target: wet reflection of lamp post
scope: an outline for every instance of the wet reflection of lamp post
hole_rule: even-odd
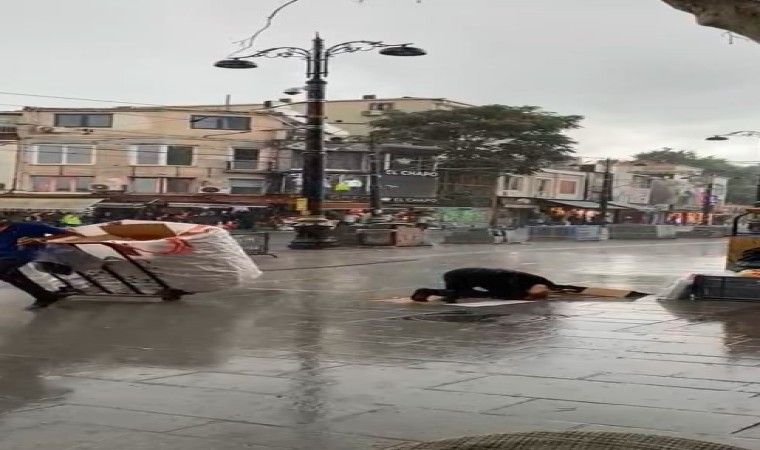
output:
[[[425,56],[425,51],[410,44],[391,45],[376,41],[352,41],[339,44],[326,48],[323,39],[317,34],[313,40],[311,50],[297,47],[279,47],[263,50],[250,55],[222,60],[215,63],[215,67],[234,69],[250,69],[258,67],[251,59],[264,57],[273,58],[300,58],[307,62],[307,95],[306,148],[303,155],[303,177],[302,194],[307,200],[308,216],[301,219],[297,229],[295,238],[289,246],[295,249],[316,249],[335,245],[335,239],[329,236],[329,223],[323,215],[325,164],[325,150],[324,146],[325,128],[324,106],[329,59],[341,54],[380,49],[379,54],[391,56]]]
[[[719,135],[714,135],[705,139],[708,141],[725,141],[730,140],[731,137],[751,137],[760,138],[760,131],[738,131]],[[755,206],[760,208],[760,176],[757,178],[756,187]]]

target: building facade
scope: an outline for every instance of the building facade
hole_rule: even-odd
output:
[[[14,112],[0,112],[0,193],[12,192],[17,183],[16,178],[16,173],[18,165],[19,146],[18,127],[21,120],[21,114]]]
[[[20,161],[16,170],[17,192],[40,194],[62,194],[104,192],[115,192],[139,194],[188,194],[201,193],[264,194],[270,190],[272,167],[278,164],[278,148],[292,130],[292,125],[280,118],[259,112],[250,105],[171,107],[141,108],[125,107],[94,109],[24,108],[18,129]]]
[[[355,136],[366,136],[370,131],[370,122],[385,117],[389,111],[398,111],[408,113],[437,110],[448,110],[465,107],[470,107],[474,105],[442,98],[403,97],[397,98],[380,98],[375,95],[364,95],[361,99],[329,100],[325,102],[326,121],[330,124],[341,128]],[[306,105],[302,102],[296,102],[292,107],[305,115]]]

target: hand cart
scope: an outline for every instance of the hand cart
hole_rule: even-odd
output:
[[[97,270],[73,271],[72,274],[78,276],[90,285],[90,289],[83,290],[75,286],[69,278],[57,273],[49,273],[65,286],[73,295],[100,296],[155,297],[168,302],[176,301],[191,293],[171,287],[157,275],[150,270],[148,261],[143,261],[130,255],[130,251],[121,245],[107,242],[99,242],[97,243],[51,243],[47,245],[67,245],[80,251],[84,251],[78,246],[93,246],[97,245],[106,247],[106,252],[115,255],[105,258],[101,267]]]

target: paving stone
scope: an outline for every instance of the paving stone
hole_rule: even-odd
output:
[[[237,443],[263,445],[301,450],[327,449],[334,450],[366,450],[386,448],[403,443],[403,441],[352,434],[332,433],[305,430],[303,427],[293,428],[229,422],[218,422],[206,425],[179,430],[171,434],[186,435]]]
[[[740,404],[745,412],[753,411],[760,414],[760,398],[752,399],[751,393],[720,391],[711,391],[696,389],[640,385],[627,385],[594,381],[542,378],[501,375],[494,375],[487,377],[439,386],[434,389],[441,390],[493,394],[526,397],[637,406],[670,408],[677,404],[679,409],[697,411],[725,412]]]
[[[147,383],[152,384],[161,384],[179,386],[186,386],[258,393],[267,394],[282,394],[287,392],[294,388],[294,380],[286,378],[269,377],[254,375],[247,375],[227,373],[218,373],[198,372],[190,374],[149,380]]]
[[[184,436],[178,436],[134,431],[125,433],[117,438],[110,438],[77,446],[75,450],[175,450],[179,449],[186,450],[241,450],[241,443]],[[275,450],[271,447],[247,444],[242,448],[253,450]]]
[[[441,439],[465,435],[545,430],[567,430],[579,425],[575,423],[529,419],[480,414],[408,408],[403,409],[392,408],[352,416],[332,421],[326,424],[331,430],[349,433],[355,433],[395,439],[419,441]]]
[[[315,359],[306,358],[300,359],[264,358],[252,357],[234,357],[213,367],[214,371],[240,373],[255,375],[272,376],[282,375],[305,370],[311,370],[319,368],[327,368],[340,366],[340,363],[326,362]]]
[[[90,378],[118,381],[136,381],[145,380],[153,378],[166,377],[180,375],[192,372],[193,371],[162,368],[156,367],[117,366],[119,367],[111,367],[95,370],[77,372],[66,374],[70,376]]]
[[[57,450],[74,448],[91,443],[114,439],[117,440],[127,432],[126,430],[94,425],[65,422],[55,422],[53,423],[37,423],[32,426],[14,428],[6,431],[0,423],[1,438],[3,450]]]
[[[17,413],[12,417],[15,419],[27,420],[38,423],[46,423],[60,421],[79,423],[154,432],[162,432],[187,427],[201,425],[209,422],[209,420],[182,416],[150,413],[120,409],[72,405],[62,405],[43,408]]]
[[[587,378],[588,380],[601,381],[629,384],[639,384],[661,386],[669,386],[691,388],[696,389],[719,390],[733,391],[738,390],[754,392],[746,388],[746,383],[696,379],[676,377],[642,375],[628,374],[604,373]]]
[[[760,381],[760,367],[740,367],[724,365],[715,365],[710,367],[701,367],[697,369],[679,373],[675,376],[686,378],[717,380],[731,381],[753,383]]]
[[[728,434],[752,425],[760,421],[757,417],[664,409],[592,403],[570,402],[539,399],[488,412],[491,414],[498,414],[526,418],[582,423],[657,429],[669,431],[712,434]]]

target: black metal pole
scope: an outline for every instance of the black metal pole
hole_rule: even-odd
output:
[[[318,249],[336,245],[336,239],[330,234],[331,226],[324,216],[323,204],[324,198],[325,164],[325,120],[324,115],[326,91],[327,60],[328,56],[325,51],[323,39],[317,34],[313,41],[313,46],[309,54],[306,86],[307,90],[306,126],[305,149],[303,153],[302,184],[302,196],[306,198],[308,215],[300,220],[296,227],[296,237],[288,246],[293,249]]]
[[[377,218],[381,216],[383,207],[382,203],[381,188],[381,170],[382,166],[380,150],[377,144],[377,139],[374,133],[370,133],[369,140],[370,164],[370,203],[371,215],[373,218]]]
[[[760,207],[760,177],[759,175],[757,180],[756,187],[756,199],[754,206],[756,207]]]
[[[599,203],[600,203],[599,213],[601,226],[605,226],[607,222],[608,205],[611,188],[611,159],[607,158],[605,161],[601,194]]]
[[[324,49],[323,39],[318,36],[314,38],[309,72],[309,78],[306,84],[307,90],[307,99],[305,149],[303,156],[302,182],[302,196],[306,198],[309,216],[318,217],[323,215],[325,166],[324,125],[324,106],[326,86],[326,82],[323,77]]]
[[[703,199],[701,225],[709,225],[709,217],[712,210],[712,202],[714,187],[714,176],[710,176],[706,189],[705,194]]]

